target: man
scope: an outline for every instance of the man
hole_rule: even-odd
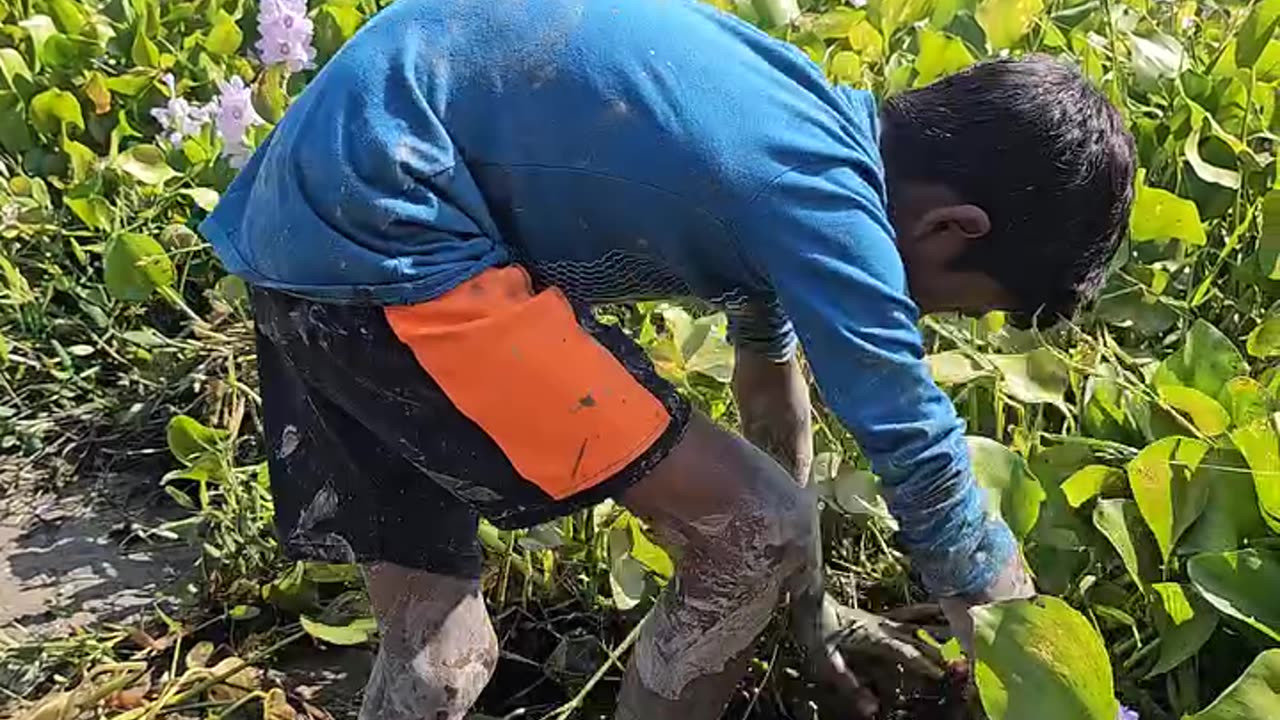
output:
[[[831,85],[801,52],[694,0],[527,0],[517,3],[402,0],[371,20],[319,73],[238,177],[202,229],[228,268],[254,285],[262,391],[279,530],[291,555],[362,563],[383,638],[361,717],[462,719],[496,664],[497,645],[479,590],[478,517],[507,528],[533,525],[612,496],[648,522],[677,560],[677,574],[642,630],[619,699],[618,718],[704,720],[718,716],[748,662],[753,640],[788,592],[799,637],[831,679],[849,679],[840,654],[829,647],[840,615],[823,602],[814,503],[802,487],[811,463],[810,403],[794,352],[801,343],[826,401],[853,433],[881,478],[915,571],[944,604],[962,636],[969,605],[1032,593],[1007,526],[986,514],[969,466],[961,423],[923,364],[917,312],[1011,310],[1056,319],[1095,290],[1127,224],[1133,168],[1131,141],[1117,113],[1074,70],[1043,59],[994,62],[889,100],[879,112],[869,94]],[[747,443],[693,412],[624,333],[593,321],[589,303],[673,296],[700,297],[726,310],[737,355],[733,386]]]

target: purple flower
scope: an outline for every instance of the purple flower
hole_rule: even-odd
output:
[[[1120,704],[1116,720],[1140,720],[1140,716],[1137,711]]]
[[[246,134],[251,126],[265,124],[264,120],[258,115],[252,104],[252,91],[239,76],[235,76],[226,82],[217,82],[220,94],[215,101],[214,119],[217,131],[224,144],[224,151],[232,167],[241,167],[248,158],[252,150],[246,142]]]
[[[210,115],[208,107],[196,105],[177,95],[175,81],[172,75],[166,74],[163,79],[169,90],[170,97],[165,106],[152,109],[151,114],[166,132],[166,138],[170,144],[179,145],[185,138],[198,134],[203,126],[209,122]]]
[[[255,46],[263,63],[270,65],[285,64],[292,73],[313,67],[316,51],[312,45],[314,27],[312,22],[307,16],[307,0],[262,0],[258,19],[260,39]]]

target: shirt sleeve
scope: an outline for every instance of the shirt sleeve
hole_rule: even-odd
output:
[[[727,321],[728,337],[734,346],[747,349],[779,363],[788,361],[794,356],[797,340],[790,320],[776,297],[765,299],[728,303],[723,308]]]
[[[804,348],[823,398],[854,436],[881,479],[889,508],[900,525],[900,539],[929,590],[940,596],[969,594],[986,589],[1017,547],[1005,522],[987,513],[985,497],[973,478],[963,426],[949,399],[934,383],[923,358],[922,340],[917,327],[918,312],[907,291],[905,274],[883,206],[878,173],[872,165],[841,164],[793,169],[773,182],[751,205],[740,227],[751,229],[740,241],[751,261],[767,275]]]

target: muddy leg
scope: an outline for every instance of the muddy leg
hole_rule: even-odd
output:
[[[497,640],[489,619],[477,580],[451,577],[413,570],[385,562],[364,567],[371,600],[381,629],[381,646],[366,689],[359,720],[462,720],[487,683],[495,667],[498,654]]]
[[[655,472],[628,491],[622,500],[629,509],[647,519],[676,559],[677,573],[647,620],[627,670],[616,717],[620,720],[712,720],[720,715],[749,660],[755,638],[770,619],[785,585],[804,571],[809,562],[814,525],[813,499],[775,462],[752,445],[699,417],[692,420],[684,439]]]

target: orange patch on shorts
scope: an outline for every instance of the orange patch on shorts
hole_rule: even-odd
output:
[[[579,325],[575,312],[561,291],[553,288],[534,294],[528,274],[519,266],[490,269],[435,300],[412,306],[389,307],[384,310],[391,328],[459,410],[479,426],[495,441],[519,473],[556,499],[563,499],[608,479],[646,451],[668,427],[671,418],[663,405],[621,365],[617,358]]]

